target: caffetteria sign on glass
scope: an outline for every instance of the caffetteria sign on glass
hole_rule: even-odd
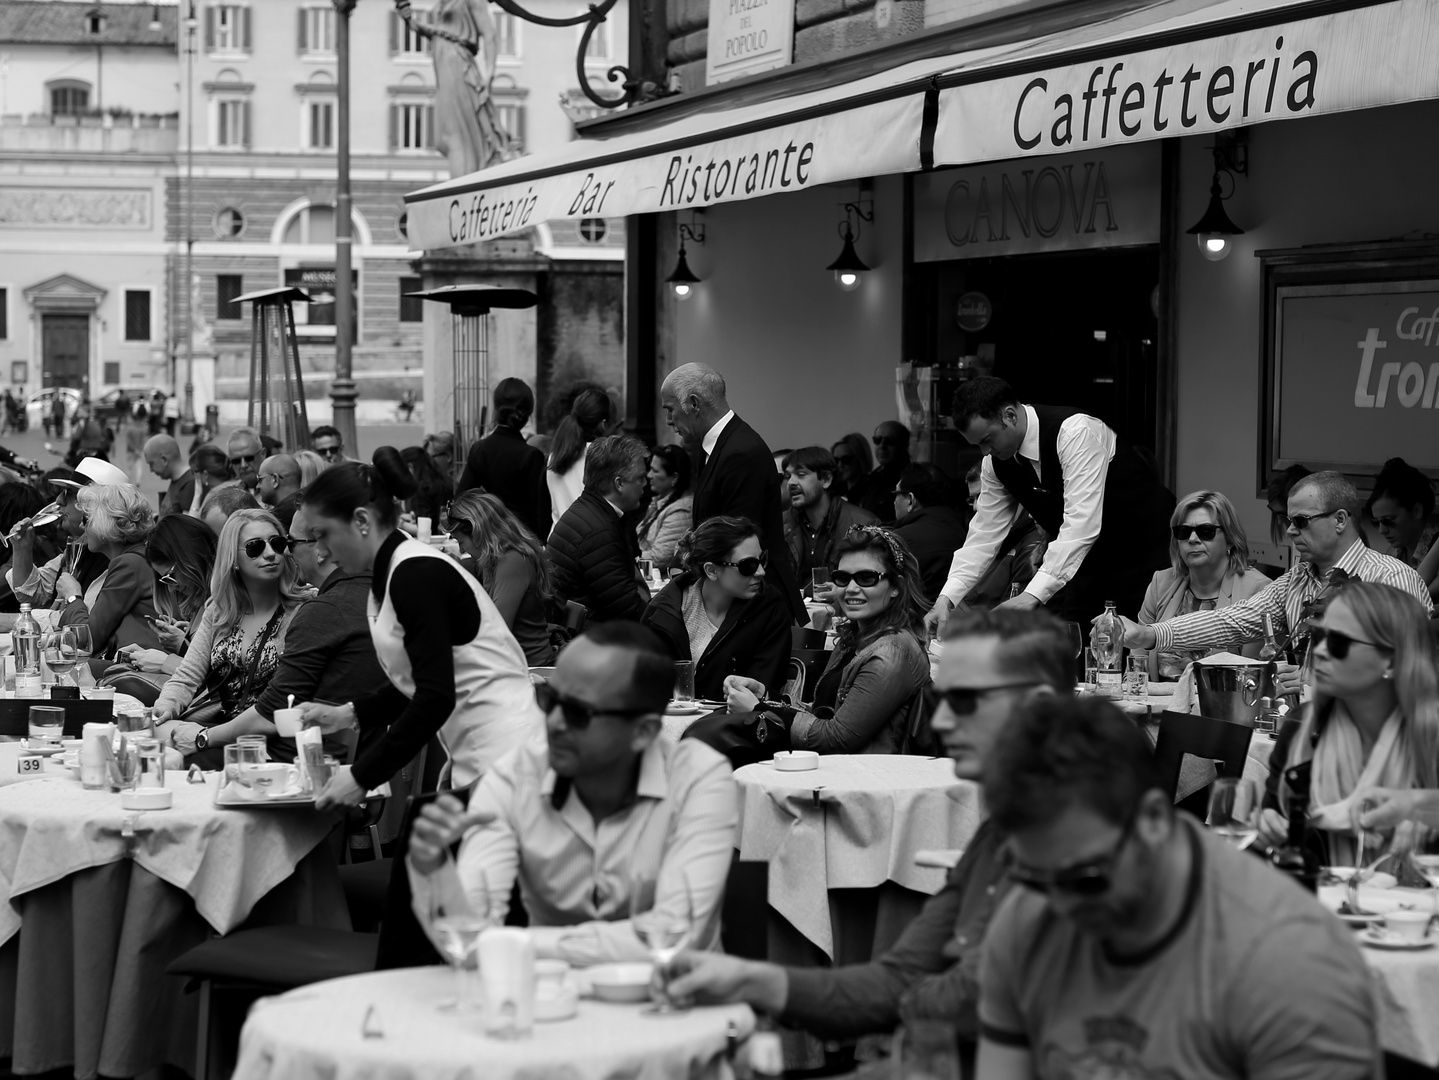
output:
[[[1275,289],[1275,458],[1279,462],[1366,469],[1396,455],[1419,468],[1439,472],[1439,439],[1434,438],[1439,419],[1439,279],[1281,287]]]

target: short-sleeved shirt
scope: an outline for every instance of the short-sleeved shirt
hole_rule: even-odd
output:
[[[1143,955],[1121,957],[1050,909],[1043,895],[1015,888],[993,920],[986,940],[980,1008],[981,1035],[990,1042],[1029,1049],[1039,1080],[1097,1077],[1118,1080],[1354,1080],[1374,1076],[1380,1053],[1369,976],[1351,931],[1293,882],[1252,856],[1232,850],[1181,814],[1177,842],[1190,843],[1194,858],[1188,892],[1177,926]]]

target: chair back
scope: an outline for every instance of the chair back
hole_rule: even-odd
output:
[[[395,855],[392,861],[384,915],[381,920],[375,970],[442,963],[443,959],[425,934],[411,908],[407,853],[412,826],[423,806],[437,799],[443,792],[431,790],[409,796],[407,807],[396,842]]]
[[[586,606],[575,601],[566,601],[564,627],[568,635],[572,638],[580,634],[583,630],[587,619],[588,611]]]
[[[1186,754],[1216,762],[1220,776],[1238,778],[1242,776],[1254,729],[1252,724],[1194,714],[1166,711],[1161,716],[1155,748],[1155,758],[1164,788],[1173,800],[1177,792],[1183,759]]]
[[[830,659],[831,652],[823,649],[793,649],[792,660],[797,661],[803,666],[805,673],[802,689],[803,696],[800,700],[807,703],[813,699],[814,690]]]
[[[804,700],[803,696],[806,678],[806,670],[804,664],[798,659],[791,657],[788,661],[782,695],[783,700],[795,705],[799,704]]]
[[[922,687],[911,699],[904,735],[899,753],[923,756],[938,756],[940,744],[930,725],[931,714],[926,696]]]
[[[792,649],[797,650],[807,649],[812,650],[818,649],[822,650],[825,646],[826,636],[824,631],[806,627],[791,626]]]

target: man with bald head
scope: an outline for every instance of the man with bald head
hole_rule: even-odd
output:
[[[267,458],[259,465],[256,496],[262,505],[274,511],[284,525],[288,527],[291,519],[300,505],[301,473],[298,461],[292,455],[280,453]]]
[[[728,406],[725,379],[708,365],[692,363],[677,368],[666,377],[661,388],[661,402],[667,422],[696,460],[692,519],[696,525],[716,516],[744,517],[755,523],[770,560],[768,570],[788,600],[794,619],[802,625],[808,621],[784,533],[780,502],[774,498],[775,485],[773,455],[763,439]]]
[[[176,440],[168,434],[157,434],[148,439],[143,448],[143,455],[151,474],[169,482],[168,488],[161,496],[158,517],[164,517],[173,513],[185,513],[190,509],[194,496],[196,479]]]

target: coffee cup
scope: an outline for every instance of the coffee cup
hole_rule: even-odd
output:
[[[273,721],[280,735],[285,737],[292,738],[298,735],[303,727],[303,714],[301,709],[297,708],[274,709],[273,716]]]
[[[1384,928],[1391,934],[1405,940],[1418,942],[1424,940],[1428,935],[1428,928],[1432,916],[1427,912],[1405,909],[1399,909],[1384,913]]]
[[[264,796],[278,795],[285,789],[289,774],[290,767],[282,763],[264,763],[254,765],[242,766],[254,790]]]

